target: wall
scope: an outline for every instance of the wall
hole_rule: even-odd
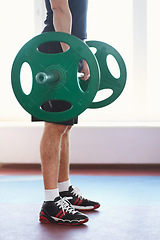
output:
[[[159,28],[154,27],[159,23],[160,18],[159,11],[159,0],[112,0],[100,0],[98,5],[96,0],[89,1],[88,34],[88,40],[94,39],[106,42],[116,48],[123,57],[127,66],[127,83],[124,91],[117,101],[105,108],[94,110],[89,109],[80,116],[80,122],[85,124],[74,128],[71,133],[71,162],[78,163],[142,163],[158,163],[160,154],[158,145],[160,132],[159,124],[160,120],[160,110],[159,106],[160,98],[159,90],[160,86],[159,75],[159,60],[160,46],[159,41],[160,39]],[[35,163],[40,161],[39,150],[39,142],[42,132],[42,124],[36,124],[32,125],[30,122],[30,115],[23,110],[15,98],[11,86],[10,74],[13,61],[19,49],[30,39],[41,32],[45,15],[44,0],[31,0],[23,1],[17,0],[11,1],[8,9],[8,1],[1,1],[0,6],[0,19],[2,23],[1,30],[2,34],[1,41],[1,67],[3,71],[1,71],[0,106],[0,162],[16,162],[21,163],[31,162]],[[6,13],[5,8],[10,17],[6,19]],[[108,125],[108,121],[113,122]]]
[[[92,126],[88,127],[84,126],[77,126],[72,129],[70,139],[71,142],[70,147],[70,159],[71,163],[146,163],[160,163],[160,151],[159,147],[160,137],[160,127],[144,127],[136,126],[138,127],[127,126],[129,127],[122,126],[116,127],[104,126]],[[39,142],[42,134],[43,128],[42,124],[19,125],[14,123],[7,126],[0,125],[0,131],[1,135],[0,140],[0,163],[40,163],[39,146]]]

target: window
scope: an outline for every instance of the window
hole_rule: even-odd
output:
[[[160,20],[159,11],[159,0],[120,0],[99,0],[101,1],[93,0],[89,1],[88,22],[88,40],[96,40],[103,41],[113,46],[122,56],[127,66],[127,81],[125,89],[119,98],[113,104],[101,109],[87,109],[80,117],[80,122],[112,122],[156,122],[160,121],[160,110],[159,106],[160,98],[159,90],[160,88],[159,73],[160,37],[158,24]],[[23,44],[36,35],[39,34],[43,27],[45,13],[44,0],[28,0],[26,5],[24,1],[16,0],[10,3],[9,9],[6,1],[1,2],[1,12],[0,16],[2,37],[1,38],[1,53],[1,65],[3,70],[1,73],[1,82],[2,86],[0,90],[0,110],[0,121],[28,121],[31,117],[21,107],[17,102],[12,91],[10,81],[10,72],[12,63],[16,54]]]
[[[112,46],[120,53],[124,60],[126,64],[127,68],[127,81],[126,86],[123,92],[119,98],[112,104],[100,109],[89,109],[80,116],[80,120],[84,122],[98,122],[121,121],[128,121],[133,120],[134,116],[134,112],[133,87],[133,21],[133,17],[132,0],[115,0],[111,1],[107,0],[101,0],[97,2],[96,0],[91,0],[93,1],[89,1],[88,20],[88,40],[95,40],[102,41]]]
[[[33,37],[35,33],[34,16],[34,1],[32,0],[23,1],[19,0],[15,0],[8,3],[8,1],[0,1],[0,11],[1,33],[1,77],[0,100],[0,121],[22,121],[26,120],[28,116],[24,110],[21,107],[16,100],[11,87],[11,69],[13,61],[17,53],[20,49],[27,41]]]

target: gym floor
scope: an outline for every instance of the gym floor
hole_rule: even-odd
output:
[[[89,169],[79,167],[79,170],[75,168],[71,169],[71,181],[74,186],[78,186],[84,196],[100,202],[102,207],[92,212],[85,212],[89,217],[89,222],[81,226],[63,226],[55,224],[42,224],[38,222],[39,213],[43,200],[43,182],[41,172],[39,168],[31,168],[27,169],[10,166],[11,167],[0,168],[0,191],[1,195],[0,200],[1,206],[0,229],[0,239],[5,240],[15,240],[19,239],[23,240],[30,239],[36,240],[65,239],[76,240],[83,239],[88,240],[92,239],[111,240],[159,240],[160,232],[160,166],[122,167],[118,168],[110,167],[93,169]]]

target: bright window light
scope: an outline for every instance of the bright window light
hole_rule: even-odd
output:
[[[124,60],[127,68],[127,82],[124,90],[120,97],[115,102],[104,108],[94,110],[88,109],[81,115],[79,122],[85,123],[86,122],[94,123],[98,122],[104,124],[108,122],[145,122],[149,121],[156,122],[160,121],[160,107],[159,109],[160,96],[159,92],[160,86],[159,76],[160,32],[158,25],[160,21],[159,8],[159,0],[105,0],[90,0],[88,12],[88,40],[96,40],[104,42],[114,47],[120,53]],[[14,58],[21,47],[30,39],[42,31],[44,24],[45,11],[44,0],[28,0],[26,1],[17,0],[9,2],[9,9],[7,1],[1,1],[0,6],[0,15],[1,27],[1,70],[0,107],[0,121],[30,121],[30,116],[19,104],[15,98],[11,86],[11,69]],[[111,63],[110,67],[111,71],[115,77],[119,74],[116,63],[113,58],[105,61]],[[97,94],[97,99],[104,99],[106,94],[112,94],[107,91],[102,91]],[[7,9],[7,13],[10,17],[6,20],[6,13],[3,9]]]

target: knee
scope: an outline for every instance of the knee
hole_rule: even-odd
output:
[[[69,132],[72,126],[67,126],[65,130],[62,135],[63,140],[64,139],[68,139],[69,135]]]
[[[73,127],[71,126],[67,126],[64,133],[65,134],[67,135],[71,129]]]
[[[49,132],[50,134],[57,135],[61,136],[65,133],[67,126],[58,124],[45,122],[45,131]]]

